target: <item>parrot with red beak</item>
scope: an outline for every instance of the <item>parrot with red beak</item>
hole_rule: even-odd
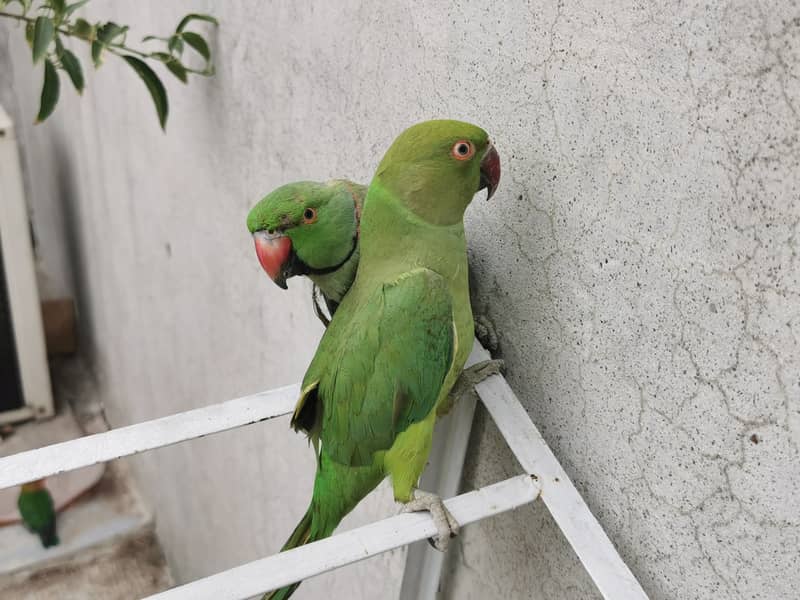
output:
[[[307,275],[320,291],[329,313],[333,314],[355,278],[359,258],[358,237],[360,214],[368,187],[344,180],[335,180],[325,183],[302,181],[281,186],[266,196],[252,208],[247,219],[247,225],[253,237],[259,262],[273,281],[283,289],[287,288],[286,279],[299,275]],[[326,327],[329,321],[317,303],[315,293],[314,300],[315,311]]]
[[[438,530],[436,545],[443,551],[459,526],[437,496],[415,489],[428,458],[437,411],[460,374],[471,349],[474,330],[469,297],[464,212],[477,191],[486,187],[491,198],[500,179],[500,159],[484,130],[460,121],[440,120],[420,123],[404,131],[386,152],[369,187],[357,232],[360,256],[356,276],[325,333],[301,384],[301,395],[292,418],[292,427],[309,435],[317,454],[317,470],[310,506],[282,549],[286,550],[330,536],[343,517],[385,477],[391,478],[395,499],[409,510],[430,510]],[[292,243],[301,236],[290,237],[291,227],[283,230],[290,240],[276,243],[275,260],[267,261],[268,273],[291,260]],[[265,594],[266,600],[284,600],[292,595],[299,583]],[[298,253],[298,258],[311,267],[312,256]]]

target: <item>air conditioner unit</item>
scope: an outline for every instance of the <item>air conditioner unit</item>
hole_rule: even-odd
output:
[[[30,228],[24,195],[22,176],[12,121],[0,105],[0,423],[52,416],[54,411],[40,303],[38,294]]]

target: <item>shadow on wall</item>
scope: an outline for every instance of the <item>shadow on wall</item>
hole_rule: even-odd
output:
[[[78,334],[79,351],[92,354],[92,340],[86,334],[93,331],[92,322],[93,317],[91,296],[87,291],[89,273],[85,250],[81,242],[79,233],[81,225],[84,221],[80,203],[79,186],[76,180],[76,168],[73,153],[68,147],[62,136],[53,131],[51,146],[55,181],[59,196],[57,203],[61,208],[63,219],[60,224],[62,237],[68,256],[68,262],[72,267],[72,288],[75,294],[75,303],[79,321]],[[43,233],[34,231],[34,240]]]

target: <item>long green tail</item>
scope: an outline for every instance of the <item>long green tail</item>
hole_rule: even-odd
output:
[[[328,532],[318,537],[312,536],[314,506],[312,499],[312,504],[306,512],[281,550],[282,552],[326,537],[331,534],[335,526]],[[286,600],[293,594],[301,582],[297,582],[289,586],[268,593],[263,596],[262,600]]]
[[[349,467],[332,461],[322,449],[311,502],[308,509],[281,550],[284,551],[329,537],[344,517],[373,489],[380,483],[384,476],[381,468],[377,466],[359,467]],[[261,600],[287,600],[301,583],[297,582],[289,586],[265,594]]]

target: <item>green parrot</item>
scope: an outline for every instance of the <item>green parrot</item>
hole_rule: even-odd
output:
[[[499,157],[483,129],[458,121],[439,120],[416,124],[401,134],[385,154],[369,187],[360,222],[360,259],[355,280],[326,330],[302,382],[301,394],[291,421],[293,428],[308,434],[317,454],[317,470],[309,508],[282,549],[283,551],[330,536],[343,517],[385,477],[390,476],[395,499],[411,511],[430,510],[438,531],[436,543],[443,551],[459,527],[437,496],[414,489],[428,459],[438,404],[444,403],[472,348],[473,320],[469,296],[463,213],[477,191],[486,187],[491,198],[501,177]],[[291,596],[299,583],[265,594],[264,599],[283,600]]]
[[[30,531],[39,535],[43,547],[47,548],[59,544],[59,539],[56,532],[56,515],[53,500],[42,479],[29,483],[23,484],[18,499],[18,507],[23,523]]]
[[[335,180],[325,183],[302,181],[285,185],[268,194],[250,211],[247,221],[248,228],[254,237],[257,255],[262,266],[275,283],[286,290],[286,279],[296,275],[307,275],[321,292],[329,313],[333,314],[355,278],[359,257],[358,237],[360,214],[368,187],[344,180]],[[329,321],[320,308],[315,294],[313,304],[317,315],[327,327]]]

